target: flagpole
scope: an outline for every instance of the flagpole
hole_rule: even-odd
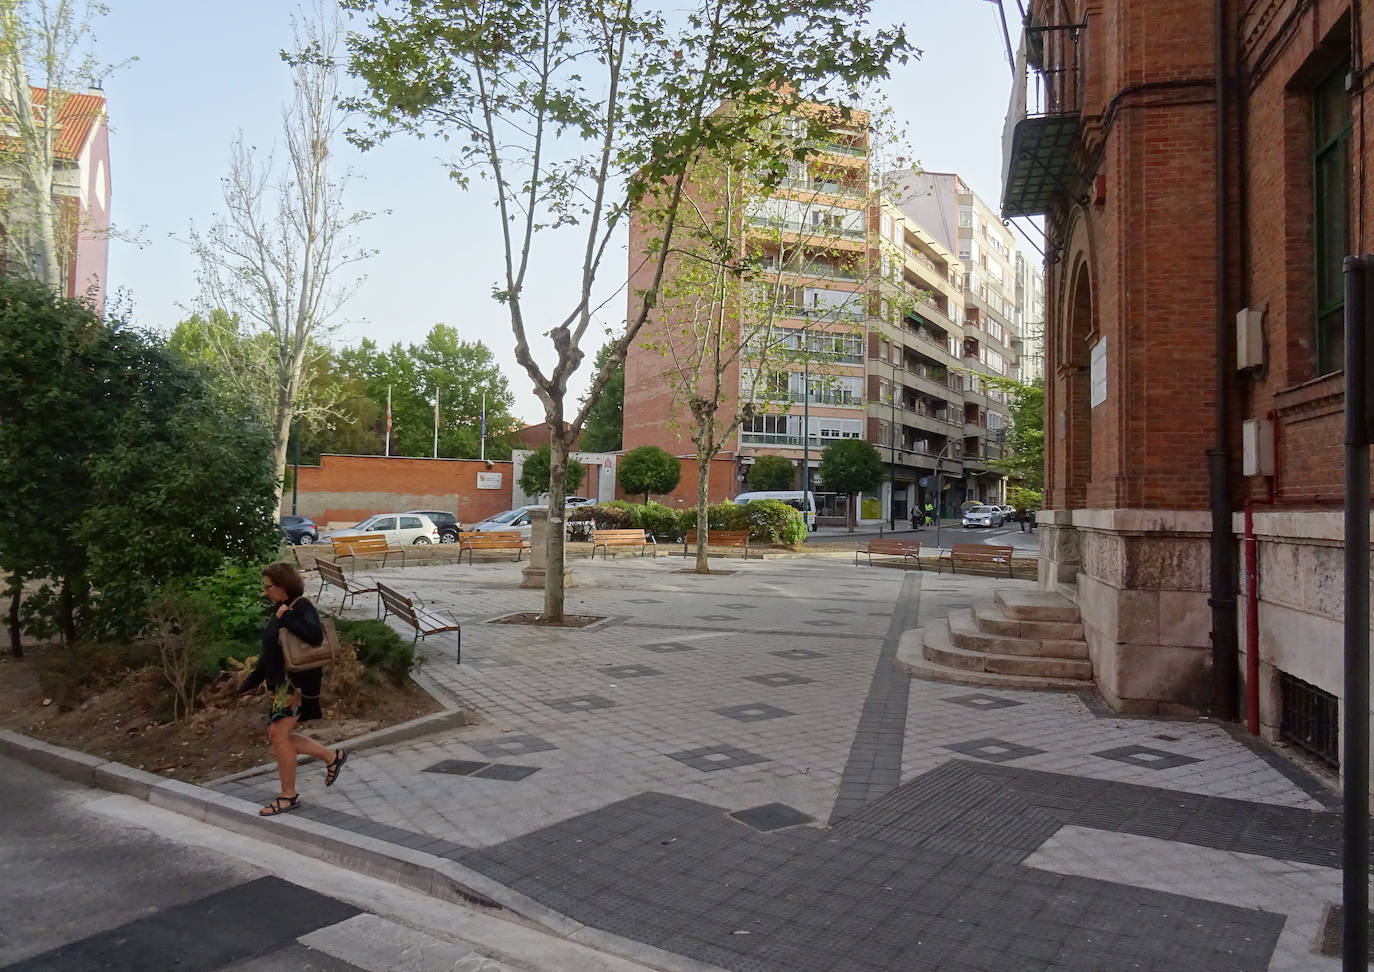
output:
[[[480,457],[484,462],[485,458],[485,443],[486,421],[486,411],[485,404],[486,396],[484,390],[482,395],[481,428],[481,436]]]
[[[386,422],[385,454],[389,458],[389,445],[392,421],[391,398],[391,386],[389,383],[388,388],[388,392]]]
[[[440,390],[436,387],[434,436],[434,458],[437,459],[437,449],[439,425],[439,412]]]

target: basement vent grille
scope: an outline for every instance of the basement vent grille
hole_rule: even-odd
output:
[[[1281,699],[1280,738],[1307,752],[1334,768],[1339,768],[1340,756],[1339,725],[1339,703],[1337,697],[1286,673],[1280,673]]]

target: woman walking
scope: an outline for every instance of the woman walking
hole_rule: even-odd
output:
[[[271,693],[267,735],[277,766],[280,779],[280,794],[258,812],[263,816],[275,815],[299,808],[299,798],[296,789],[297,755],[302,754],[313,756],[326,764],[325,786],[331,786],[336,781],[348,755],[344,749],[330,751],[314,740],[295,732],[298,724],[322,717],[320,698],[323,668],[288,673],[278,635],[283,628],[313,646],[324,642],[324,630],[316,607],[303,595],[303,582],[296,568],[278,561],[263,569],[264,595],[273,603],[273,610],[263,631],[263,647],[254,669],[239,687],[240,695],[265,682]]]

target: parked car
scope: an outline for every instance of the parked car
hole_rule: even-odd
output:
[[[286,540],[292,544],[314,544],[318,538],[318,527],[309,517],[294,515],[281,515],[279,519],[279,525]]]
[[[525,538],[529,538],[531,531],[529,510],[543,507],[530,506],[523,506],[496,514],[486,519],[470,525],[468,530],[476,532],[485,532],[518,530]]]
[[[419,510],[417,511],[405,511],[409,513],[418,513],[428,517],[434,522],[439,529],[441,543],[456,543],[462,529],[461,524],[455,513],[443,511]]]
[[[962,517],[962,525],[965,529],[972,527],[986,527],[990,528],[1002,526],[1005,520],[999,507],[979,505],[964,510]]]
[[[440,542],[439,528],[428,516],[418,513],[385,513],[372,516],[352,527],[325,534],[320,540],[330,540],[366,534],[383,534],[389,543],[402,545],[413,544],[427,544]]]
[[[581,496],[567,496],[565,499],[565,507],[569,507],[585,505],[592,505],[597,502],[594,498]]]
[[[1009,522],[1015,520],[1016,514],[1016,510],[1014,506],[1010,505],[1001,505],[993,507],[1002,512],[1004,522]]]

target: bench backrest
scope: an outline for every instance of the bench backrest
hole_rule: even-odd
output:
[[[347,586],[343,568],[334,562],[319,558],[316,563],[322,579],[328,583],[341,587]]]
[[[487,532],[473,532],[461,534],[459,540],[460,546],[477,547],[519,546],[526,542],[524,536],[518,531],[491,531]]]
[[[378,583],[377,589],[387,611],[398,616],[414,627],[418,622],[415,612],[412,599],[385,585]]]
[[[600,542],[604,540],[645,540],[646,532],[642,529],[608,529],[606,530],[593,530],[593,542]]]
[[[1009,559],[1013,556],[1014,547],[969,543],[956,543],[951,545],[951,552],[953,556],[977,557],[983,559],[990,559],[994,557]]]
[[[707,544],[723,546],[739,546],[747,543],[749,535],[747,531],[710,530],[707,535]],[[697,542],[698,532],[694,529],[689,529],[686,534],[685,543],[691,545]]]
[[[336,538],[331,541],[336,552],[351,553],[368,552],[387,549],[389,545],[385,536],[381,534],[367,534],[352,537]]]
[[[920,546],[920,541],[911,541],[896,539],[886,539],[880,538],[867,541],[867,551],[875,553],[886,553],[919,554]]]

